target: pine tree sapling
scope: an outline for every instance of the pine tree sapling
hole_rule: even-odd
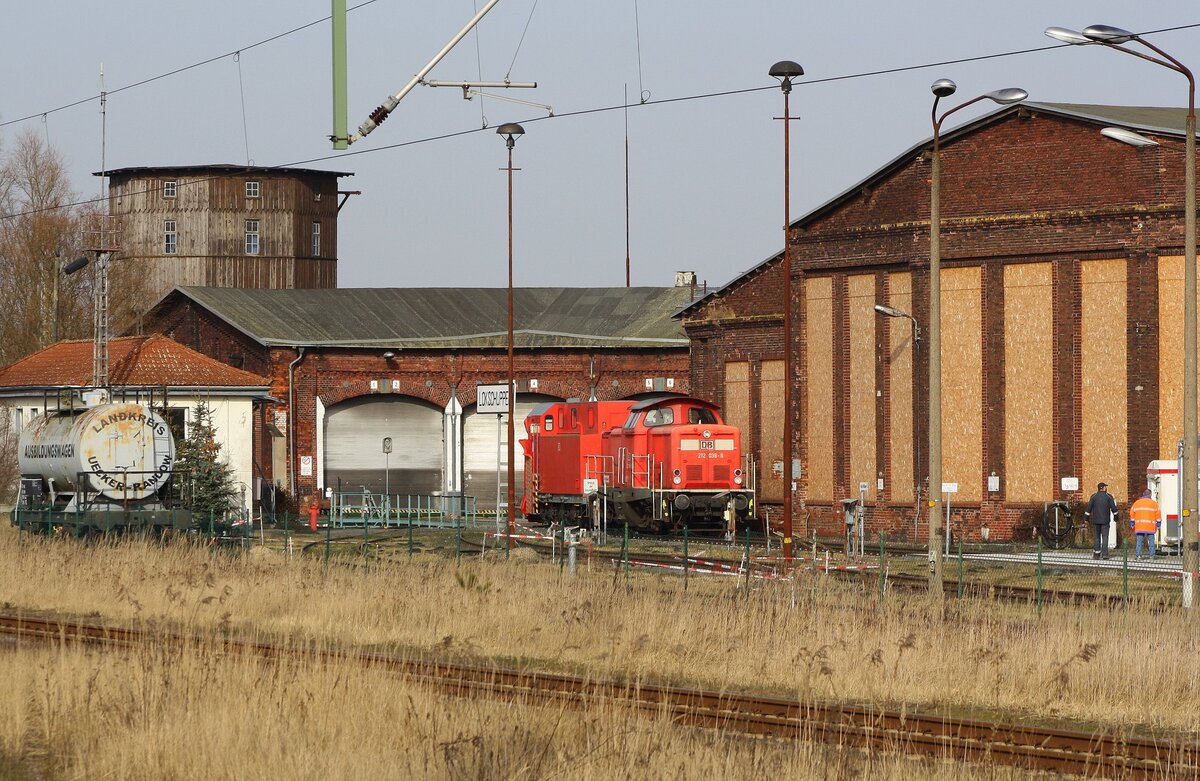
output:
[[[212,411],[207,402],[201,399],[194,411],[194,417],[187,436],[176,448],[177,461],[176,470],[187,489],[195,523],[206,530],[211,517],[214,530],[226,532],[231,528],[231,520],[228,515],[235,492],[232,468],[221,456],[221,445],[216,439],[212,419]]]

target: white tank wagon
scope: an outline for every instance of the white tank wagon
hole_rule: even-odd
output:
[[[169,511],[160,498],[160,491],[169,484],[175,463],[175,444],[167,422],[147,405],[132,403],[113,403],[80,409],[51,411],[31,421],[21,433],[18,445],[18,462],[21,474],[21,493],[13,521],[24,527],[50,529],[59,525],[108,530],[120,525],[189,526],[190,514]]]
[[[149,408],[139,404],[125,403],[97,406],[73,415],[70,411],[51,412],[32,421],[22,432],[19,443],[19,465],[22,476],[41,476],[52,493],[92,493],[117,502],[145,500],[162,488],[171,475],[174,462],[174,441],[166,422]]]

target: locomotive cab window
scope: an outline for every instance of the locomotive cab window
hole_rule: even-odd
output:
[[[635,427],[638,421],[638,419],[641,413],[636,411],[630,413],[623,426],[626,429],[631,429]]]
[[[665,408],[661,409],[653,409],[646,413],[645,424],[648,427],[660,426],[673,424],[674,420],[674,411],[670,408]]]
[[[544,432],[552,432],[554,429],[554,419],[552,415],[546,415],[544,421]]]
[[[704,408],[690,408],[688,411],[688,419],[690,424],[698,424],[713,425],[717,424],[716,416],[711,410]]]

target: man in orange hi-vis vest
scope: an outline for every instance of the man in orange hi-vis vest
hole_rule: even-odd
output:
[[[1143,539],[1148,544],[1148,557],[1152,560],[1155,556],[1155,537],[1160,524],[1160,511],[1158,503],[1152,498],[1150,492],[1146,491],[1139,499],[1134,502],[1129,511],[1131,528],[1136,537],[1135,557],[1140,559],[1142,555]]]

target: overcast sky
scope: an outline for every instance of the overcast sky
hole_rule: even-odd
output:
[[[108,168],[221,163],[306,166],[353,172],[341,188],[363,191],[340,212],[339,281],[342,287],[409,286],[489,287],[505,285],[507,248],[505,149],[494,128],[507,121],[521,121],[527,131],[515,149],[515,273],[517,286],[623,286],[626,248],[625,146],[628,121],[630,242],[634,285],[671,285],[675,270],[691,270],[716,287],[782,248],[783,191],[781,93],[766,71],[778,60],[793,59],[806,69],[792,96],[792,218],[825,202],[930,134],[931,83],[941,76],[957,81],[961,100],[1001,87],[1023,86],[1034,101],[1186,106],[1187,81],[1178,74],[1099,47],[1069,47],[849,79],[837,77],[1054,46],[1044,27],[1108,24],[1140,32],[1200,23],[1200,9],[1179,0],[1148,0],[1139,4],[1101,0],[1012,0],[1007,3],[754,0],[739,2],[503,0],[427,78],[536,81],[539,88],[505,93],[554,108],[554,112],[495,100],[464,100],[458,89],[417,87],[376,132],[342,153],[331,150],[330,26],[327,20],[258,46],[252,45],[329,15],[329,0],[57,1],[5,3],[6,46],[1,47],[0,146],[28,127],[44,134],[65,157],[80,196],[97,195],[102,146],[98,94],[102,62],[108,90],[106,159]],[[401,88],[474,13],[483,0],[374,0],[349,13],[349,126],[354,130],[376,105]],[[1152,36],[1155,43],[1200,72],[1200,27]],[[989,110],[982,104],[954,115],[951,126]],[[211,58],[215,61],[137,86],[132,85]],[[760,91],[687,100],[683,98],[764,87]],[[624,104],[627,92],[632,109],[599,111]]]

